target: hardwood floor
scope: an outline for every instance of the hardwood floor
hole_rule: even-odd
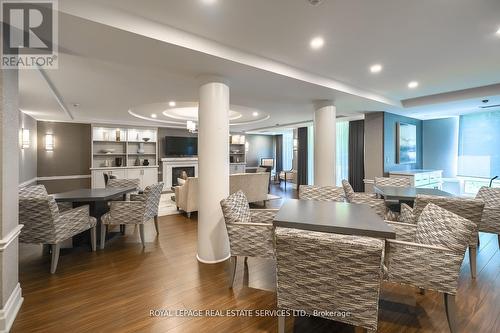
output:
[[[106,249],[92,253],[86,248],[78,248],[62,251],[57,274],[49,274],[50,256],[43,256],[41,246],[21,246],[20,278],[24,296],[24,302],[12,329],[12,332],[234,332],[277,332],[277,318],[271,317],[150,317],[150,310],[159,309],[175,310],[236,309],[276,309],[274,266],[272,261],[249,258],[247,266],[242,260],[238,263],[234,290],[228,290],[228,262],[212,265],[200,264],[196,259],[196,214],[191,220],[181,215],[160,217],[160,235],[155,235],[153,223],[146,225],[146,249],[141,247],[137,228],[129,227],[125,236],[118,236],[106,243]],[[462,267],[457,298],[460,332],[500,332],[500,257],[496,236],[481,233],[481,245],[478,252],[478,276],[474,282],[470,278],[467,253]],[[379,332],[448,332],[442,296],[431,291],[421,296],[416,289],[384,283],[381,297],[379,317]],[[362,332],[358,329],[315,318],[287,319],[287,332]],[[284,192],[273,185],[272,193],[284,197],[296,197],[295,191]],[[282,200],[272,200],[267,207],[278,207]]]

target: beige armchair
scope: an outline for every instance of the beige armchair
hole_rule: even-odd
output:
[[[229,180],[230,185],[229,192],[230,194],[238,192],[240,190],[244,193],[249,203],[264,201],[267,201],[269,178],[269,173],[244,173],[230,175]],[[198,211],[198,177],[189,177],[183,185],[175,187],[175,197],[177,208],[187,213],[189,219],[192,212]]]
[[[185,212],[188,218],[190,218],[192,212],[198,211],[198,177],[188,177],[185,181],[183,185],[175,187],[175,199],[177,208]]]

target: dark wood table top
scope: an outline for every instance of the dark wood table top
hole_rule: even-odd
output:
[[[132,187],[116,188],[111,188],[89,189],[79,189],[61,193],[52,194],[56,202],[87,202],[104,201],[108,201],[112,199],[137,190],[136,187],[130,186]]]
[[[351,235],[394,239],[396,235],[393,227],[388,224],[371,209],[368,205],[362,204],[354,204],[330,201],[329,202],[306,200],[289,199],[282,205],[273,222],[275,226],[323,232]]]
[[[383,197],[388,200],[415,200],[416,196],[420,194],[425,195],[452,197],[455,195],[438,189],[425,188],[407,187],[385,186],[375,186],[373,187],[375,192]]]

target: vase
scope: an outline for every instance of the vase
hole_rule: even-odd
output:
[[[140,166],[141,165],[140,161],[139,156],[137,156],[134,164],[136,166]]]
[[[122,159],[121,157],[117,157],[116,159],[115,157],[115,164],[117,167],[121,167],[122,165]]]
[[[144,159],[143,164],[143,166],[148,166],[149,164],[149,163],[148,159]]]
[[[139,144],[139,148],[137,152],[139,154],[144,154],[144,143],[142,142],[140,143]]]

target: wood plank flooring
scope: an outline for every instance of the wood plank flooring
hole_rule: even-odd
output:
[[[200,264],[196,259],[197,222],[195,213],[191,220],[182,215],[160,217],[160,235],[155,235],[153,223],[146,226],[146,249],[141,248],[137,229],[128,226],[126,236],[118,236],[106,243],[106,249],[92,253],[86,248],[63,250],[56,275],[49,274],[50,256],[43,256],[41,246],[21,245],[20,276],[24,302],[11,332],[201,332],[277,332],[277,319],[272,317],[150,317],[150,309],[191,309],[195,310],[216,309],[276,309],[274,266],[272,261],[249,258],[247,266],[239,260],[233,291],[228,289],[229,262],[212,265]],[[478,257],[478,275],[476,281],[471,281],[467,254],[462,267],[457,298],[461,332],[500,332],[500,257],[496,236],[482,233]],[[379,332],[448,332],[442,296],[431,291],[421,296],[416,289],[384,283],[381,297],[379,317]],[[314,318],[289,318],[287,322],[287,332],[361,332],[361,329]],[[296,197],[296,192],[289,189],[286,193],[273,185],[273,194],[285,197]],[[272,200],[267,207],[278,207],[282,200]]]

